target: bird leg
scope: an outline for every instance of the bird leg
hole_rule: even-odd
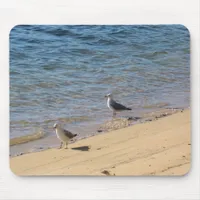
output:
[[[116,112],[114,110],[113,113],[113,119],[116,115]]]
[[[63,144],[63,143],[62,141],[58,149],[61,149]]]
[[[65,147],[63,148],[68,149],[67,144],[68,146],[68,142],[65,142]]]

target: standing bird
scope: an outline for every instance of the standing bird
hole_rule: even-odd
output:
[[[53,127],[54,127],[57,137],[61,142],[61,144],[59,148],[62,148],[63,142],[65,145],[64,149],[65,147],[65,149],[69,148],[67,147],[69,140],[77,136],[77,134],[74,134],[62,128],[61,127],[59,124],[55,123]]]
[[[107,105],[109,109],[113,111],[113,117],[116,116],[116,112],[118,112],[126,110],[131,110],[133,109],[124,106],[118,103],[112,99],[112,94],[110,93],[104,97],[108,98],[107,99]]]

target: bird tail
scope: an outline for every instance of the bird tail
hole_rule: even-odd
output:
[[[127,108],[127,110],[133,110],[131,108]]]
[[[75,137],[78,135],[76,134],[72,135]]]

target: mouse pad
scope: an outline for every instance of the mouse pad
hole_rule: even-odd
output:
[[[11,171],[15,174],[21,176],[42,176],[46,175],[75,176],[180,176],[189,173],[191,160],[190,107],[190,33],[184,25],[16,25],[10,32],[9,40],[10,44],[10,140],[9,144],[10,152],[9,158]]]

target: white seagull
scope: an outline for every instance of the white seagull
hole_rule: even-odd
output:
[[[62,148],[63,142],[65,145],[64,149],[65,147],[65,149],[69,148],[67,147],[69,140],[77,136],[77,134],[74,134],[62,128],[61,127],[59,124],[55,123],[53,127],[54,127],[57,137],[61,142],[61,144],[59,148]]]
[[[118,112],[128,110],[133,110],[130,108],[126,107],[121,104],[118,103],[112,99],[112,94],[110,93],[105,96],[107,99],[107,105],[109,109],[113,111],[113,117],[116,116],[116,112]]]

